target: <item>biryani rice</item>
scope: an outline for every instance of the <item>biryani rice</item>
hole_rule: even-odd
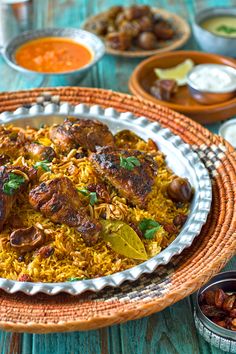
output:
[[[49,258],[44,258],[35,251],[26,253],[23,257],[11,247],[9,240],[11,229],[8,223],[1,233],[0,244],[0,258],[1,264],[0,277],[16,280],[23,274],[27,274],[32,282],[64,282],[74,278],[85,279],[109,275],[132,267],[142,262],[142,261],[127,258],[114,252],[106,242],[100,239],[98,243],[90,247],[85,244],[81,236],[75,229],[63,224],[55,224],[31,207],[26,194],[21,193],[9,217],[9,222],[17,216],[23,220],[25,226],[40,225],[46,233],[46,243],[51,245],[54,249],[54,253]],[[84,204],[88,209],[91,215],[98,219],[106,215],[107,219],[138,223],[144,218],[156,220],[160,223],[172,223],[175,216],[180,213],[187,215],[189,208],[189,202],[179,207],[167,197],[166,190],[167,186],[173,177],[173,172],[167,167],[163,153],[157,153],[155,159],[158,165],[158,172],[145,210],[129,205],[126,199],[119,196],[115,190],[111,190],[111,203],[101,202],[93,206],[89,205],[86,197],[81,196]],[[75,156],[78,150],[74,149],[66,156],[60,156],[60,160],[54,159],[50,167],[51,171],[45,173],[41,170],[40,182],[57,177],[68,176],[79,190],[89,184],[98,182],[99,178],[87,157],[76,160]],[[152,240],[142,239],[149,257],[156,255],[171,242],[178,234],[170,236],[161,226]],[[48,134],[48,127],[36,131],[30,128],[25,129],[26,134],[36,141],[40,141],[57,149],[49,139]],[[20,157],[15,160],[15,166],[31,166],[36,162]],[[136,148],[144,151],[147,150],[147,144],[141,140],[137,143]]]

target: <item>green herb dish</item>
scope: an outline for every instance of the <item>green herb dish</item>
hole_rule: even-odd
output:
[[[203,10],[197,13],[194,20],[193,27],[193,32],[196,40],[201,48],[205,51],[233,57],[236,57],[236,7],[219,7],[217,8],[211,8]]]

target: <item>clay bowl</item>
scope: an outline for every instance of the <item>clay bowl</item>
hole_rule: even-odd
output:
[[[129,88],[132,93],[140,98],[147,99],[165,106],[184,114],[201,123],[211,123],[229,118],[236,115],[236,97],[220,103],[207,105],[203,105],[193,99],[188,89],[187,85],[180,87],[177,93],[168,101],[159,100],[150,94],[150,88],[155,80],[156,76],[153,70],[158,67],[163,68],[167,68],[175,66],[181,63],[188,58],[193,60],[195,64],[211,63],[228,65],[236,69],[236,60],[218,55],[194,51],[174,51],[176,52],[164,53],[153,56],[141,62],[136,68],[132,74],[129,81]]]

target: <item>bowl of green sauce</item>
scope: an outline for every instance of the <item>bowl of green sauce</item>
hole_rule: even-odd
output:
[[[236,57],[236,7],[216,7],[202,10],[196,14],[193,24],[193,32],[196,40],[201,48],[205,51],[233,57]]]

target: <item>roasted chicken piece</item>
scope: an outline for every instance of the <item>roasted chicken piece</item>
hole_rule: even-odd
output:
[[[118,193],[128,199],[133,205],[137,205],[142,208],[146,206],[147,198],[152,189],[154,182],[154,177],[157,171],[157,165],[151,155],[137,150],[115,150],[109,147],[105,147],[98,149],[97,153],[93,153],[88,157],[96,170],[103,178],[114,186],[118,191]]]
[[[3,126],[0,126],[0,155],[8,156],[8,158],[12,158],[13,159],[18,157],[19,156],[23,155],[24,151],[24,145],[26,141],[26,138],[24,133],[23,130],[18,129],[18,130],[12,128],[8,128]]]
[[[78,119],[72,118],[67,118],[63,124],[53,126],[50,130],[50,139],[59,147],[62,152],[67,152],[74,148],[82,147],[91,151],[95,152],[97,146],[114,146],[114,139],[112,134],[106,125],[99,121],[93,120]]]
[[[6,167],[7,166],[1,166],[0,169],[0,231],[1,231],[6,221],[15,201],[17,194],[24,189],[27,184],[29,180],[28,176],[21,167],[10,166]]]
[[[34,160],[37,161],[41,161],[46,160],[50,162],[51,162],[56,155],[54,150],[53,148],[49,146],[45,146],[41,144],[35,143],[29,143],[25,145],[25,147],[29,157]]]
[[[41,213],[55,223],[66,224],[71,227],[74,227],[81,235],[86,243],[89,245],[93,244],[97,242],[99,233],[101,229],[100,223],[96,220],[92,218],[87,214],[86,210],[82,205],[77,191],[72,182],[66,177],[59,178],[56,178],[42,183],[30,191],[29,196],[29,201],[33,208]]]

